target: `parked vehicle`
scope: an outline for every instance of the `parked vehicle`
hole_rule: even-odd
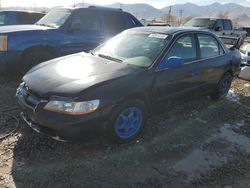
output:
[[[247,32],[243,30],[236,30],[233,28],[233,24],[231,20],[230,19],[212,18],[193,18],[183,25],[185,26],[183,27],[193,27],[198,29],[207,30],[212,32],[219,36],[224,35],[230,35],[241,36],[246,37]]]
[[[233,77],[239,73],[240,67],[240,54],[238,50],[227,49],[220,39],[210,32],[180,28],[156,27],[141,27],[125,31],[98,47],[90,53],[80,53],[52,60],[41,64],[31,69],[23,78],[23,82],[17,90],[17,96],[22,112],[22,116],[28,125],[38,132],[50,135],[56,139],[69,140],[97,135],[93,133],[106,134],[112,140],[119,143],[126,143],[136,138],[142,131],[148,116],[159,105],[171,100],[178,99],[186,100],[198,96],[209,95],[215,100],[224,97],[229,90]]]
[[[6,10],[2,10],[4,11],[0,11],[0,26],[11,25],[31,24],[33,24],[40,20],[45,14],[43,13],[28,11],[24,11]]]
[[[107,39],[126,29],[143,25],[132,15],[119,9],[115,9],[91,6],[87,8],[57,8],[52,10],[34,25],[24,25],[0,27],[0,72],[12,71],[16,71],[20,70],[23,74],[25,72],[33,66],[43,61],[57,57],[78,52],[91,50]]]
[[[242,59],[241,64],[244,66],[248,65],[249,67],[250,65],[250,43],[249,39],[247,40],[246,40],[242,46],[241,45],[240,51]]]
[[[246,31],[247,35],[247,37],[250,37],[250,27],[242,27],[238,29]]]
[[[250,81],[250,66],[246,66],[242,67],[239,75],[239,78]]]

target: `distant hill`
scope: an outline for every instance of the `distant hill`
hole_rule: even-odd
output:
[[[180,16],[180,11],[182,10],[184,18],[185,17],[189,16],[194,17],[216,17],[220,12],[224,12],[228,11],[229,12],[229,16],[230,18],[238,21],[239,25],[241,25],[250,26],[250,7],[245,7],[235,3],[230,3],[224,4],[216,3],[210,4],[212,5],[201,6],[191,3],[187,3],[183,4],[178,4],[171,6],[171,13],[178,17]],[[108,5],[108,7],[117,8],[121,8],[125,11],[132,13],[135,16],[140,19],[144,18],[145,19],[156,19],[169,12],[170,7],[165,7],[161,9],[158,9],[150,5],[143,3],[129,4],[113,3],[115,4]],[[10,9],[29,9],[39,11],[48,11],[49,9],[45,7],[39,8],[27,8],[13,7]],[[81,2],[80,4],[76,4],[76,6],[82,6]],[[85,6],[89,5],[90,4],[85,4]]]
[[[235,3],[230,3],[224,4],[216,3],[210,4],[212,5],[201,6],[191,3],[187,3],[183,4],[178,4],[171,6],[171,13],[179,18],[181,9],[183,13],[184,18],[189,16],[194,17],[217,17],[217,15],[221,12],[229,12],[229,17],[234,20],[238,20],[238,25],[246,25],[250,26],[250,9],[249,7],[245,7]],[[109,7],[118,8],[122,7],[122,9],[131,13],[139,18],[150,19],[160,18],[163,15],[168,13],[170,8],[169,6],[164,8],[160,9],[155,8],[147,4],[124,4],[117,3],[109,5]]]

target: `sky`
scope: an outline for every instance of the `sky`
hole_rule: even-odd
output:
[[[69,6],[75,3],[83,2],[88,3],[92,3],[96,4],[105,5],[111,4],[119,1],[121,3],[127,3],[125,4],[132,3],[146,3],[151,5],[157,8],[162,8],[167,6],[176,4],[180,4],[180,0],[119,0],[69,0],[0,0],[2,5],[2,7],[19,6],[26,7],[51,7],[49,8],[56,6]],[[182,0],[181,3],[190,2],[195,4],[204,5],[210,4],[215,2],[224,3],[236,3],[240,4],[244,6],[250,6],[250,0],[237,0],[237,2],[234,1],[236,0],[220,0],[222,1],[214,0],[194,0],[190,1],[186,0]]]

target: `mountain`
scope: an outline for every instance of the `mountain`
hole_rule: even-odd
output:
[[[235,3],[226,3],[228,4],[215,3],[208,5],[204,6],[200,6],[192,3],[187,3],[183,4],[176,4],[172,6],[171,7],[171,13],[179,18],[181,10],[184,18],[189,16],[194,17],[217,17],[219,13],[223,13],[228,12],[229,14],[229,18],[234,19],[232,20],[237,20],[239,25],[242,23],[246,24],[250,26],[250,7],[245,7]],[[145,19],[152,19],[159,18],[163,15],[169,13],[170,7],[165,7],[161,9],[157,9],[147,4],[137,3],[139,4],[126,4],[117,3],[109,5],[109,7],[117,8],[121,8],[126,11],[131,13],[140,19],[144,18]]]

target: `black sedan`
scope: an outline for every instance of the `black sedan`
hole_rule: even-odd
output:
[[[175,99],[184,99],[204,95],[209,95],[214,99],[220,99],[226,95],[230,87],[233,77],[239,73],[240,67],[240,53],[234,48],[227,49],[220,39],[210,32],[185,29],[181,28],[151,27],[128,29],[100,46],[90,53],[80,53],[56,59],[40,64],[29,71],[23,78],[23,82],[17,90],[18,101],[22,110],[22,116],[28,125],[38,132],[47,134],[58,140],[73,140],[92,137],[98,133],[106,136],[117,143],[126,143],[136,138],[142,131],[148,116],[157,106],[167,101]]]

